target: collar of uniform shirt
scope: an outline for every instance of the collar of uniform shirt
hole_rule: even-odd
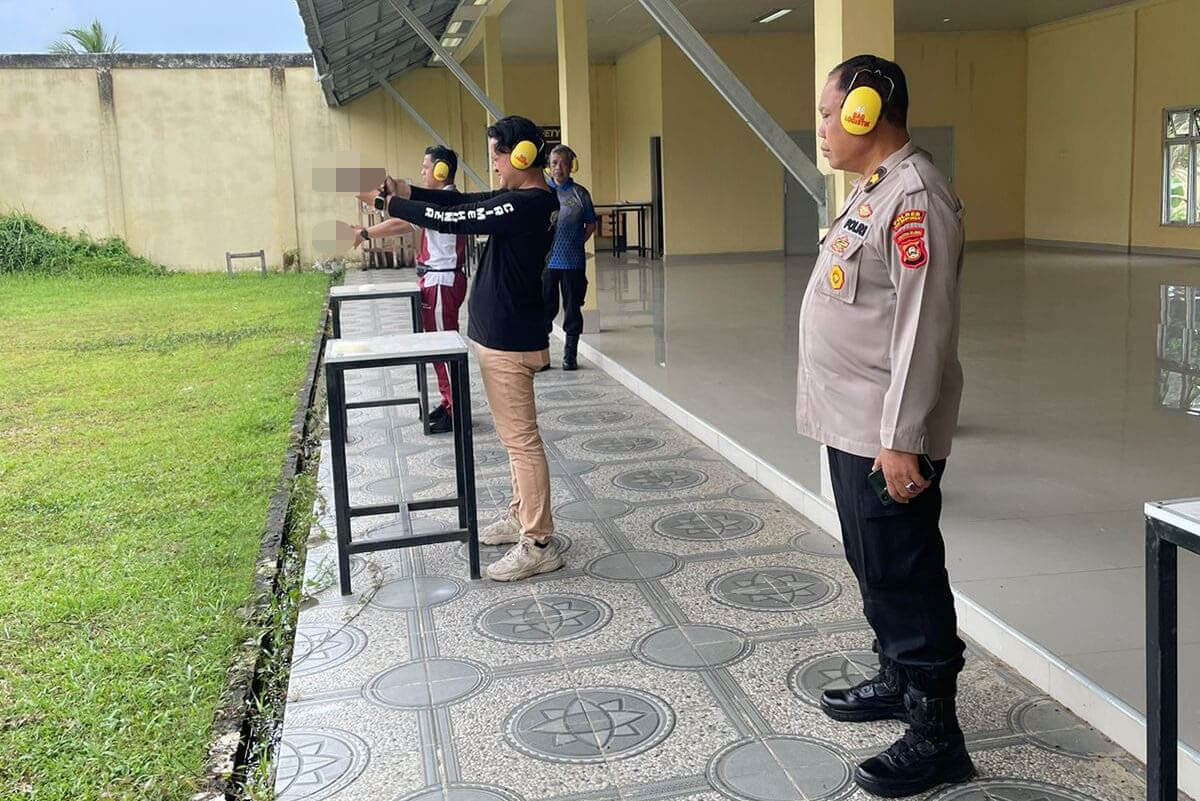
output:
[[[877,172],[880,166],[886,171],[880,180],[880,182],[884,181],[895,172],[896,165],[912,155],[918,148],[911,139],[899,149],[885,159],[872,173]],[[870,176],[870,174],[861,177],[855,185],[856,190],[864,187]]]

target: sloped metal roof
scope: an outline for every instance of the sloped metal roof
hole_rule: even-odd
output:
[[[367,93],[378,85],[373,74],[377,72],[390,79],[408,70],[424,64],[433,54],[411,28],[404,23],[390,0],[297,0],[309,44],[327,103],[331,106],[343,105]],[[459,0],[393,0],[408,5],[435,36],[441,38],[457,5]]]

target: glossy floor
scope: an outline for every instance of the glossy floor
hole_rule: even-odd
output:
[[[1011,625],[1137,709],[1144,710],[1144,501],[1200,495],[1200,261],[1028,248],[970,247],[964,268],[960,354],[966,378],[960,430],[947,474],[944,524],[954,585]],[[798,314],[813,261],[772,257],[670,259],[664,264],[601,257],[598,277],[602,332],[584,338],[647,383],[816,493],[820,491],[819,446],[793,433]],[[1200,557],[1180,554],[1181,729],[1186,743],[1200,744]]]

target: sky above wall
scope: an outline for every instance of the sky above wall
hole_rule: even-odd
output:
[[[97,17],[106,31],[116,34],[123,52],[137,53],[210,52],[309,52],[295,0],[201,0],[197,2],[167,2],[155,0],[0,0],[0,53],[42,53],[69,28],[86,27]]]

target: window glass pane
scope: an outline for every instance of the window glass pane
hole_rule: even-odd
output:
[[[1192,113],[1188,110],[1183,111],[1168,112],[1167,138],[1186,137],[1190,135],[1190,128]]]
[[[1192,199],[1193,208],[1192,213],[1191,222],[1200,222],[1200,192],[1194,192]],[[1200,168],[1200,143],[1193,145],[1194,149],[1191,165],[1191,169],[1194,175]],[[1193,181],[1192,188],[1200,187],[1200,181]]]
[[[1185,406],[1190,412],[1200,413],[1200,378],[1192,378],[1190,381],[1190,386],[1187,399]]]
[[[1170,145],[1168,149],[1168,196],[1167,221],[1175,223],[1180,222],[1187,223],[1187,210],[1189,178],[1189,145]]]
[[[1183,325],[1167,325],[1164,330],[1163,352],[1160,357],[1171,363],[1183,365],[1183,349],[1184,329]]]
[[[1193,370],[1200,371],[1200,329],[1192,329],[1187,332],[1188,339],[1185,343],[1188,350],[1188,366]]]
[[[1188,287],[1180,285],[1166,285],[1166,313],[1163,321],[1170,324],[1183,324],[1186,320]]]
[[[1180,408],[1183,389],[1183,374],[1160,369],[1160,380],[1159,387],[1160,405],[1175,408]]]
[[[1193,114],[1192,136],[1200,136],[1200,109],[1196,109]]]

